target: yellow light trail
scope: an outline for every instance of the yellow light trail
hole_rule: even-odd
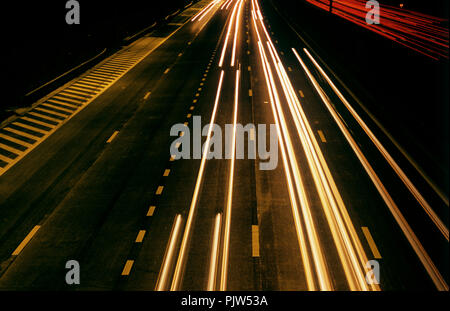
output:
[[[199,21],[201,21],[203,18],[204,17],[208,14],[217,3],[221,1],[222,0],[218,0],[214,1],[212,6],[205,12],[204,13],[198,20]]]
[[[309,52],[308,50],[304,49],[305,52],[322,75],[338,96],[349,111],[377,148],[405,185],[411,193],[416,199],[443,235],[449,242],[449,231],[445,224],[442,222],[428,203],[404,172],[384,147],[365,123],[338,89],[328,76]],[[298,54],[295,50],[296,57],[299,58]]]
[[[175,251],[176,242],[177,242],[180,229],[181,225],[182,218],[180,214],[176,215],[174,223],[169,240],[169,243],[163,260],[163,264],[161,269],[155,289],[157,291],[162,291],[166,290],[166,285],[168,281],[170,268],[172,264],[173,260],[173,256]]]
[[[232,156],[231,158],[229,178],[227,198],[227,203],[225,213],[225,223],[223,243],[222,256],[222,261],[220,283],[220,291],[226,291],[227,279],[228,268],[229,248],[230,230],[231,222],[232,202],[233,194],[233,186],[234,176],[236,141],[236,134],[237,118],[239,99],[239,90],[240,72],[239,68],[236,72],[235,94],[234,103],[233,126],[232,142],[231,151]]]
[[[209,11],[214,5],[217,1],[218,0],[214,0],[204,8],[190,20],[193,22],[198,18],[198,17],[204,13],[208,13],[204,11],[208,10]]]
[[[229,0],[225,1],[225,2],[221,7],[220,9],[223,10],[226,6],[226,9],[228,9],[228,5],[234,0]]]
[[[409,225],[403,215],[374,170],[362,152],[346,127],[334,109],[318,83],[294,48],[293,51],[323,102],[326,106],[346,139],[349,143],[355,154],[364,168],[394,217],[412,247],[421,261],[435,285],[440,290],[448,290],[448,286],[436,267]]]
[[[213,237],[213,242],[210,260],[210,267],[208,281],[207,289],[208,291],[212,291],[215,289],[217,269],[218,259],[218,252],[220,237],[221,218],[221,214],[219,212],[216,216],[215,221]]]
[[[228,26],[227,33],[222,50],[221,55],[221,57],[219,61],[219,67],[222,67],[226,50],[228,43],[229,38],[233,24],[234,17],[238,6],[239,2],[236,2],[233,9],[230,21]]]
[[[287,158],[289,154],[289,162],[296,168],[296,162],[293,150],[292,144],[283,115],[278,116],[277,111],[277,107],[279,104],[279,98],[269,64],[265,55],[258,29],[256,23],[256,17],[253,20],[258,39],[258,45],[266,82],[268,88],[271,106],[274,117],[275,124],[277,128],[280,144],[280,148],[284,165],[286,178],[287,182],[296,231],[299,244],[302,261],[304,266],[307,285],[309,290],[315,290],[316,286],[311,266],[308,248],[305,239],[300,217],[289,165]],[[313,255],[315,258],[315,264],[322,277],[320,277],[321,289],[331,289],[323,259],[322,252],[319,243],[316,241],[312,244],[314,248]],[[299,191],[300,206],[308,206],[308,201],[300,179],[297,166],[294,174],[296,181],[297,188]],[[307,223],[309,235],[309,239],[314,239],[314,225],[310,223]],[[286,152],[285,139],[288,148],[290,152]],[[280,127],[280,117],[283,117]],[[306,222],[309,222],[310,218],[307,217]],[[278,103],[276,107],[275,103]]]
[[[267,38],[267,47],[270,54],[290,110],[292,116],[296,125],[298,134],[302,144],[323,208],[349,285],[352,290],[367,290],[368,288],[364,277],[363,268],[367,258],[354,228],[350,220],[347,216],[347,212],[342,200],[324,159],[319,146],[296,95],[263,22],[260,21],[261,26]],[[326,267],[322,265],[320,256],[315,255],[313,250],[313,256],[321,287],[322,289],[327,287],[326,276]],[[289,152],[291,166],[296,170],[297,165],[294,157],[293,152]],[[312,248],[318,241],[311,232],[308,236]],[[294,174],[297,185],[297,189],[300,193],[300,178],[299,173]],[[305,210],[308,215],[309,206],[305,209],[303,208],[305,224],[309,218],[305,217]],[[281,118],[282,114],[281,106],[276,108]],[[260,50],[264,59],[264,50],[261,43]],[[256,30],[256,15],[253,13],[253,18]],[[371,289],[376,290],[377,286],[372,286]],[[261,40],[257,29],[257,32],[260,42]],[[300,204],[301,207],[305,207],[305,204]],[[280,118],[283,124],[284,120]],[[320,246],[316,245],[319,250]]]
[[[240,22],[240,17],[243,1],[244,0],[240,0],[239,3],[239,9],[236,17],[235,24],[235,30],[233,46],[232,52],[231,63],[231,67],[233,67],[235,62],[236,47],[237,43],[237,38],[239,34]]]
[[[210,141],[216,114],[220,97],[224,75],[224,71],[222,69],[220,77],[217,91],[213,110],[206,140],[199,171],[197,176],[197,180],[195,186],[194,192],[190,206],[187,220],[185,229],[183,235],[182,243],[180,249],[177,261],[174,275],[171,286],[171,290],[177,290],[181,282],[182,273],[186,255],[187,247],[191,231],[191,228],[193,220],[197,205],[197,201],[203,177],[203,174],[209,149],[209,145]]]

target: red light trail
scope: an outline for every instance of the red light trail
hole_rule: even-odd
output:
[[[387,38],[418,52],[436,60],[440,58],[448,58],[449,40],[449,35],[448,28],[442,24],[448,20],[405,9],[387,5],[380,5],[380,24],[374,24],[370,25],[365,22],[366,15],[369,10],[365,6],[367,1],[359,0],[334,0],[332,3],[332,13],[337,15]],[[330,0],[306,0],[312,4],[327,11],[330,10]]]

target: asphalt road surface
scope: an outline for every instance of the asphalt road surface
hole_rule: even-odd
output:
[[[178,13],[167,25],[141,38],[86,73],[43,99],[25,115],[0,129],[0,289],[5,290],[424,290],[448,290],[448,200],[430,187],[368,116],[358,106],[327,66],[281,16],[270,1],[236,0],[213,1],[203,0]],[[194,117],[204,125],[215,122],[222,130],[222,138],[212,127],[203,129],[202,143],[215,142],[214,148],[201,150],[190,144],[191,159],[177,159],[169,150],[176,139],[184,142],[199,131],[194,130]],[[77,260],[80,267],[80,285],[66,284],[66,262]],[[257,152],[255,160],[248,157],[247,147],[260,149],[261,137],[266,136],[270,159]],[[174,124],[186,124],[183,134],[169,135]],[[255,124],[255,129],[248,127],[241,142],[239,125]],[[270,145],[270,124],[278,142],[272,151]],[[237,158],[232,150],[243,147],[246,155],[244,159]],[[210,159],[204,157],[212,150],[223,157]],[[274,169],[260,169],[269,161],[276,161]],[[259,131],[258,124],[266,125],[267,132]],[[229,128],[229,142],[225,138],[226,123]],[[226,147],[232,151],[225,157]]]

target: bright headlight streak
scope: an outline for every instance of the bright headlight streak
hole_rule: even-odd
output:
[[[298,208],[293,188],[289,165],[287,161],[287,155],[279,122],[278,117],[275,111],[273,92],[272,87],[269,80],[267,71],[263,56],[264,52],[260,41],[258,41],[259,50],[262,61],[262,64],[269,95],[271,105],[275,123],[279,138],[280,149],[282,156],[288,188],[292,211],[294,216],[294,220],[302,261],[304,268],[308,290],[312,291],[317,289],[316,288],[308,253],[308,249],[306,244],[298,210]]]
[[[240,0],[239,5],[239,9],[236,17],[235,28],[234,40],[233,45],[231,61],[231,67],[233,67],[235,62],[235,58],[237,41],[238,33],[239,35],[240,17],[241,10],[242,8],[243,0]]]
[[[218,259],[218,250],[220,238],[221,216],[220,212],[216,216],[215,221],[213,237],[213,242],[210,261],[210,266],[208,282],[207,289],[209,291],[213,291],[215,288],[216,278]]]
[[[302,144],[319,196],[331,230],[345,272],[351,289],[354,290],[360,289],[356,286],[357,281],[355,280],[358,273],[355,271],[360,271],[358,263],[354,261],[353,265],[349,262],[349,258],[355,258],[352,254],[352,246],[346,234],[346,229],[342,226],[339,214],[335,212],[336,208],[333,195],[328,186],[327,180],[324,175],[318,162],[317,155],[320,151],[314,150],[312,146],[311,138],[306,135],[310,133],[307,126],[308,122],[305,115],[302,116],[299,110],[301,108],[298,102],[298,107],[293,104],[292,94],[282,73],[283,68],[281,63],[276,64],[276,58],[269,43],[267,42],[268,48],[275,66],[287,100],[290,111],[296,125],[298,134]],[[333,209],[334,213],[330,213],[330,208]],[[364,284],[364,277],[361,276],[362,281]],[[341,225],[338,229],[337,224]],[[351,267],[357,267],[354,269]]]
[[[293,167],[293,171],[300,202],[300,206],[305,210],[305,216],[304,220],[307,226],[308,235],[321,290],[331,290],[332,287],[330,282],[320,246],[318,242],[317,236],[314,236],[314,225],[310,217],[308,200],[302,185],[301,178],[286,123],[282,114],[280,115],[283,132],[279,128],[279,133],[285,136],[289,157],[289,161]],[[299,211],[295,197],[295,193],[292,184],[290,172],[290,168],[286,159],[286,152],[281,153],[284,157],[284,164],[291,202],[291,207],[293,212],[293,216],[302,257],[302,261],[305,267],[305,272],[309,290],[315,290],[311,267],[309,263],[309,258],[300,219]],[[280,107],[278,95],[271,70],[261,42],[261,38],[256,23],[255,17],[253,20],[258,39],[258,44],[267,85],[271,99],[272,110],[275,120],[278,120],[277,113],[278,107]]]
[[[321,197],[330,227],[333,233],[336,245],[339,250],[340,257],[350,286],[353,289],[367,289],[364,277],[361,270],[348,235],[337,210],[332,191],[322,170],[318,170],[317,166],[321,167],[311,143],[307,138],[307,133],[315,139],[303,124],[303,129],[299,130],[299,135],[302,139],[306,154],[309,158],[309,162],[312,173],[315,178],[316,186]],[[293,103],[295,100],[298,102],[290,82],[286,81],[287,75],[283,76],[284,69],[280,63],[280,67],[276,66],[279,77],[294,119],[298,113],[292,112]],[[274,63],[281,62],[265,28],[261,21],[261,25],[269,41],[268,46],[270,52]],[[337,187],[332,187],[336,196]],[[343,233],[340,231],[344,231],[344,238],[340,237]],[[331,174],[329,174],[328,179],[332,179]],[[299,123],[297,116],[297,128]]]
[[[436,287],[440,290],[448,290],[448,286],[444,279],[441,275],[409,225],[377,175],[346,128],[342,121],[333,109],[332,110],[331,104],[328,100],[315,79],[298,54],[296,56],[322,100],[328,109],[355,153],[383,199],[412,247],[425,268]]]
[[[230,0],[230,1],[226,7],[226,10],[228,10],[228,8],[231,4],[233,1],[234,0]]]
[[[228,6],[226,5],[231,1],[233,0],[227,0],[227,2],[226,0],[222,6],[221,6],[220,10],[222,10],[226,7],[224,6]]]
[[[259,4],[257,0],[255,0],[256,10],[254,11],[260,12],[260,9]],[[262,20],[262,16],[260,16],[261,20]],[[260,13],[258,14],[260,15]]]
[[[290,155],[290,161],[294,177],[297,190],[301,201],[300,204],[303,214],[303,218],[305,223],[310,244],[319,279],[321,282],[321,290],[331,290],[332,286],[329,278],[323,253],[321,249],[320,244],[315,228],[314,222],[310,210],[311,210],[307,199],[306,198],[306,192],[303,185],[302,179],[295,155],[295,152],[292,146],[291,140],[289,135],[287,147]],[[282,124],[286,124],[280,102],[276,100],[277,109]],[[274,57],[272,53],[272,59],[276,68],[279,79],[282,80],[279,70],[275,62]],[[292,106],[291,100],[288,95],[286,98],[290,106]],[[303,133],[299,132],[299,134],[303,140],[303,144],[305,144]],[[286,96],[285,84],[281,81]],[[288,133],[287,126],[285,128],[285,132]],[[309,149],[304,151],[308,153]],[[273,85],[275,88],[275,84],[273,81]]]
[[[347,212],[333,179],[312,131],[298,99],[281,62],[278,62],[277,71],[289,105],[290,110],[296,125],[299,136],[302,142],[315,183],[317,189],[329,224],[332,231],[336,246],[351,289],[354,290],[367,290],[367,285],[361,269],[367,261],[364,251],[358,237],[350,220],[346,221],[348,232],[341,218],[341,212],[346,216]],[[274,62],[279,58],[273,45],[267,44]],[[355,247],[360,259],[359,263],[354,249]],[[341,211],[340,214],[336,205],[336,203]],[[353,241],[353,248],[351,241]]]
[[[254,11],[255,10],[251,10],[252,16],[254,19],[257,19],[257,17]]]
[[[203,151],[201,163],[196,182],[193,196],[190,207],[185,229],[183,235],[182,243],[180,249],[178,257],[174,275],[171,286],[171,290],[177,290],[180,284],[184,265],[187,247],[188,242],[191,230],[192,223],[196,209],[198,196],[203,177],[203,174],[206,162],[207,154],[209,151],[209,145],[214,122],[217,110],[221,92],[224,74],[224,72],[222,69],[220,77],[216,96],[213,110],[211,118],[204,150]]]
[[[290,97],[289,106],[292,115],[307,158],[310,169],[328,222],[348,281],[351,290],[367,290],[364,277],[355,253],[346,228],[337,209],[337,205],[335,198],[340,197],[336,187],[332,188],[330,184],[333,180],[331,174],[326,174],[323,167],[327,167],[326,162],[321,159],[321,152],[313,135],[305,115],[301,109],[300,104],[293,105],[293,90],[287,89],[288,79],[286,74],[282,67],[277,70],[284,81],[282,84],[286,95]],[[345,211],[345,206],[340,209]],[[360,261],[364,263],[368,261]]]
[[[235,91],[234,108],[233,125],[232,146],[231,150],[232,154],[230,166],[229,182],[228,184],[227,203],[225,213],[225,225],[223,239],[222,262],[221,270],[220,287],[221,292],[226,290],[227,282],[228,263],[229,255],[229,244],[230,236],[231,216],[232,208],[233,188],[234,176],[236,141],[236,134],[237,118],[239,99],[239,90],[240,72],[239,68],[236,72],[236,80]]]
[[[200,20],[204,18],[203,17],[207,15],[209,11],[211,11],[215,5],[215,4],[219,2],[221,0],[217,0],[215,1],[214,1],[212,6],[206,11],[204,12],[202,16],[198,19],[198,21],[202,21]]]
[[[292,142],[282,108],[280,101],[275,100],[276,109],[282,125],[283,133],[285,133],[287,149],[292,172],[293,172],[294,182],[298,195],[305,225],[311,251],[316,269],[317,276],[319,280],[321,290],[325,290],[327,291],[332,290],[332,283],[329,276],[323,253],[321,249],[320,244],[315,228],[314,222],[311,213],[311,209],[309,204],[307,198],[299,168]],[[275,82],[271,76],[272,87],[275,88]]]
[[[320,164],[325,174],[337,204],[339,211],[334,208],[333,212],[337,220],[341,231],[346,229],[342,223],[342,217],[348,231],[344,231],[347,237],[349,235],[358,255],[361,266],[365,268],[365,264],[368,260],[358,236],[349,215],[344,203],[340,195],[327,164],[324,158],[316,139],[312,139],[313,146],[317,153]],[[352,248],[350,248],[350,258],[356,270],[354,272],[360,284],[361,288],[365,288],[364,276],[363,276],[358,268],[357,260]],[[283,67],[280,67],[285,80],[289,87],[289,91],[294,100],[299,108],[301,107],[297,97],[296,98],[295,92],[291,85],[286,72]],[[307,130],[310,136],[314,138],[313,132],[308,123]],[[370,286],[372,290],[380,290],[378,285],[374,284]],[[346,242],[345,245],[351,246],[348,238],[345,238]],[[302,118],[307,118],[302,109],[301,109]],[[332,207],[335,207],[335,203]]]
[[[230,21],[228,27],[227,33],[222,50],[221,57],[219,63],[219,67],[222,67],[225,54],[228,43],[229,37],[233,23],[234,18],[238,4],[238,2],[237,1],[233,9]]]
[[[215,4],[216,0],[213,1],[203,9],[196,15],[191,19],[192,22],[196,20],[197,18],[198,17],[204,13],[205,11],[206,10]]]
[[[305,52],[322,75],[327,81],[333,90],[360,125],[383,156],[411,193],[416,199],[443,235],[449,242],[449,233],[448,229],[443,222],[442,222],[428,203],[411,181],[376,137],[356,112],[324,71],[308,51],[304,49]],[[298,54],[296,56],[298,59]]]
[[[166,286],[169,273],[169,270],[173,260],[173,256],[175,249],[176,242],[177,240],[181,225],[181,221],[182,219],[180,214],[178,214],[175,219],[172,231],[170,236],[169,243],[166,253],[164,257],[163,263],[157,283],[155,290],[158,291],[162,291],[166,290]]]

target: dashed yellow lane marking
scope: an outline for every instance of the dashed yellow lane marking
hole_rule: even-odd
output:
[[[252,89],[249,89],[249,96],[252,97]]]
[[[322,142],[325,143],[327,142],[325,137],[322,131],[320,130],[317,131]]]
[[[170,70],[170,68],[167,68],[164,72],[164,74],[167,74]]]
[[[134,260],[127,260],[124,267],[122,272],[121,275],[125,276],[129,275],[129,274],[134,263]]]
[[[153,216],[156,206],[153,205],[149,207],[148,211],[146,216]]]
[[[162,191],[163,193],[164,186],[158,186],[157,190],[156,191],[156,195],[161,195]]]
[[[258,257],[260,256],[259,245],[259,226],[257,225],[252,225],[252,257]]]
[[[144,99],[148,99],[149,95],[150,97],[151,92],[147,92],[144,97]]]
[[[298,91],[301,97],[304,98],[304,94],[303,94],[302,90],[300,90]]]
[[[191,114],[187,114],[187,118],[190,118],[191,116]]]
[[[110,137],[107,141],[107,143],[111,143],[117,135],[119,132],[120,131],[115,131]]]
[[[166,169],[163,174],[164,177],[167,177],[170,173],[170,169]]]
[[[137,243],[141,243],[143,240],[146,233],[146,230],[140,230],[138,233],[138,234],[135,241]]]
[[[362,227],[362,231],[368,242],[375,259],[381,259],[382,257],[378,250],[378,249],[376,245],[368,228],[369,227]]]

